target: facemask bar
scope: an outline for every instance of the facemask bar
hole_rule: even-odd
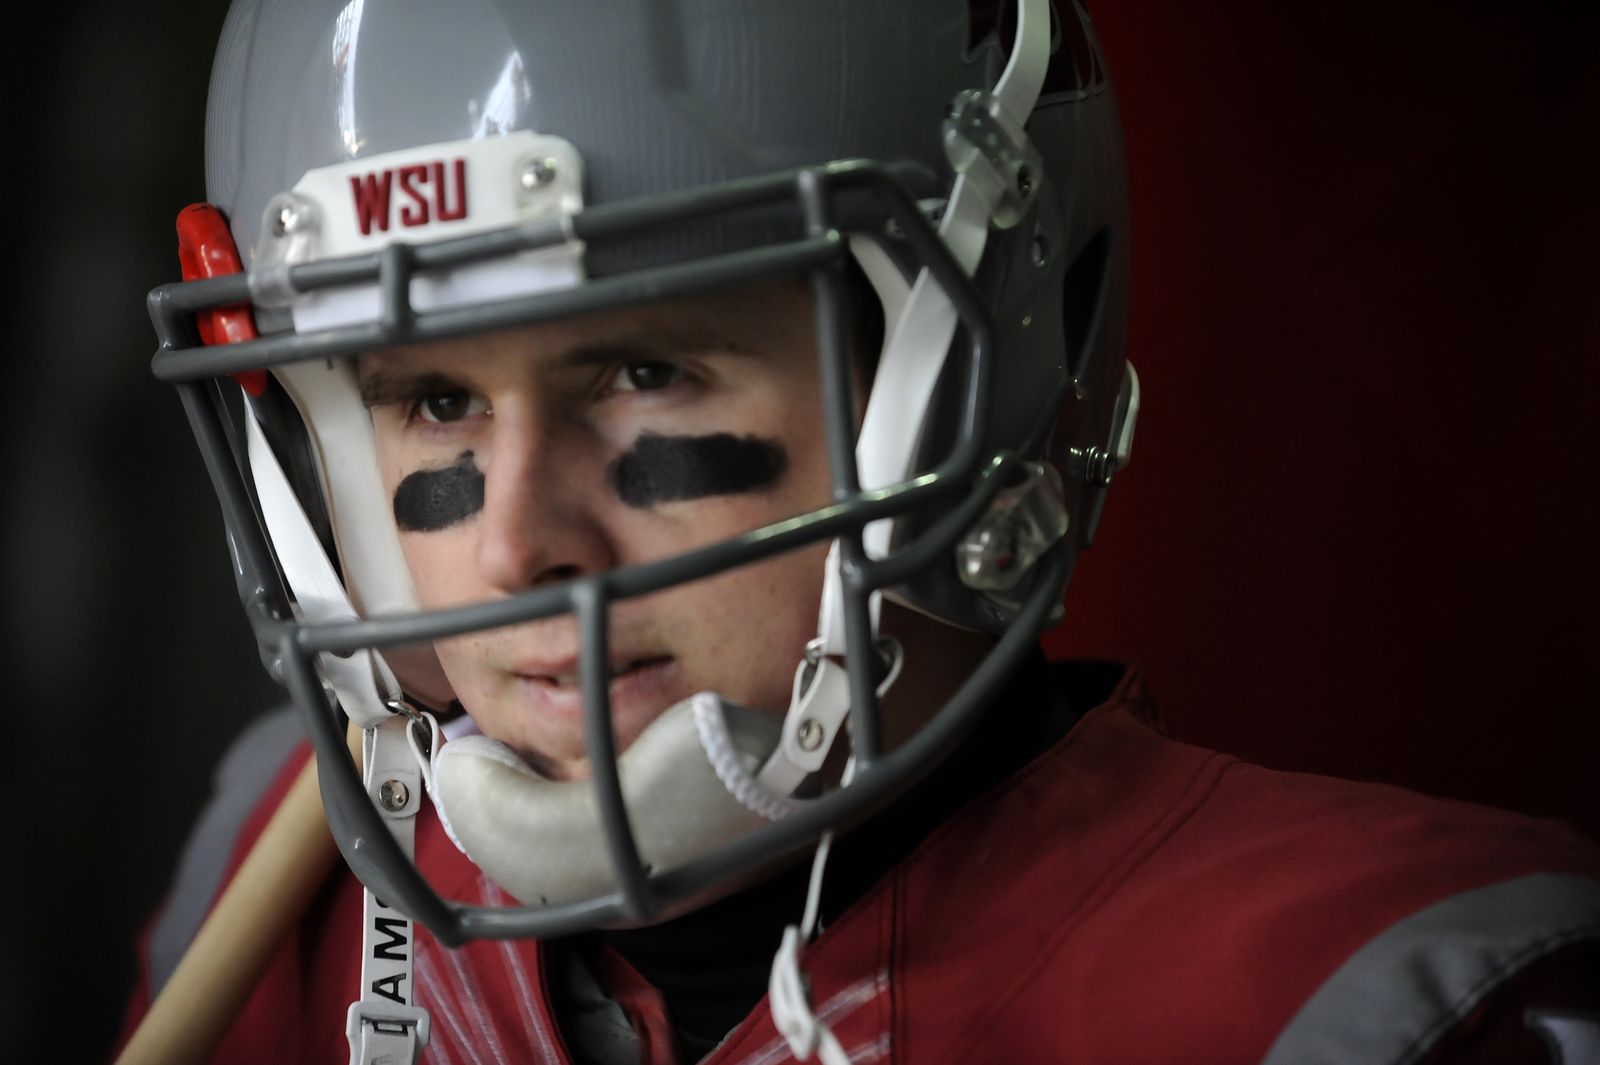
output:
[[[802,846],[844,818],[888,801],[956,743],[1033,642],[1065,588],[1065,563],[1055,551],[1041,562],[1041,577],[1017,620],[982,664],[934,718],[898,750],[882,754],[868,596],[926,565],[948,561],[955,542],[982,512],[1017,464],[1011,454],[994,455],[980,472],[983,407],[992,346],[989,319],[971,283],[918,208],[912,187],[928,185],[918,168],[844,162],[587,209],[569,217],[424,245],[391,244],[378,253],[292,266],[289,280],[301,291],[379,281],[384,307],[378,322],[210,348],[197,348],[192,317],[199,311],[250,302],[249,277],[240,275],[162,286],[148,300],[162,346],[153,361],[156,376],[177,385],[225,514],[245,606],[270,669],[295,695],[324,766],[348,758],[336,706],[315,668],[316,655],[417,643],[574,612],[583,635],[580,669],[585,699],[585,731],[602,825],[619,888],[609,895],[551,907],[496,909],[445,902],[400,853],[354,772],[324,772],[323,799],[347,862],[374,891],[427,925],[448,946],[472,938],[558,935],[594,926],[645,922],[669,903],[702,894],[734,873]],[[833,504],[686,554],[467,607],[384,618],[312,625],[297,623],[260,524],[216,378],[223,374],[467,334],[689,294],[721,285],[809,269],[815,291]],[[810,801],[790,816],[677,870],[647,872],[633,839],[616,773],[608,692],[607,645],[609,605],[832,537],[840,540],[857,775],[851,786]],[[895,486],[861,493],[856,466],[851,364],[839,271],[849,231],[877,239],[889,219],[955,306],[967,339],[965,399],[956,446],[938,468]],[[797,240],[593,280],[573,289],[419,316],[409,304],[412,275],[575,240],[602,242],[739,209],[780,206],[796,207],[806,234]],[[969,493],[926,533],[883,559],[870,559],[861,544],[864,526],[963,492]],[[864,200],[875,209],[868,221],[858,221]]]

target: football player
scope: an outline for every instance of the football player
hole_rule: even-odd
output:
[[[159,376],[177,385],[221,498],[243,598],[268,668],[292,693],[315,750],[327,820],[354,876],[259,854],[301,884],[252,901],[285,922],[204,1050],[227,1060],[852,1061],[1502,1061],[1597,1053],[1596,1027],[1569,1007],[1600,944],[1600,855],[1563,829],[1384,789],[1269,772],[1165,739],[1136,675],[1112,666],[1048,667],[1036,648],[1132,447],[1140,380],[1126,361],[1127,211],[1115,98],[1087,14],[1072,0],[591,1],[583,3],[239,0],[218,47],[208,119],[208,198],[178,219],[185,280],[152,293]],[[285,761],[246,837],[286,798],[304,756],[257,741],[250,757]]]

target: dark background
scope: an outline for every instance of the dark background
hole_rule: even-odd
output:
[[[1600,147],[1597,15],[1488,3],[1371,6],[1094,2],[1127,125],[1135,232],[1133,355],[1146,386],[1134,466],[1120,478],[1053,651],[1138,658],[1179,735],[1272,765],[1377,779],[1574,821],[1599,833],[1600,508],[1594,430],[1600,391],[1600,230],[1591,159]],[[156,904],[222,745],[277,694],[260,672],[228,578],[219,516],[173,393],[149,378],[144,291],[176,276],[172,217],[203,192],[200,127],[220,4],[57,4],[7,43],[11,259],[0,541],[11,720],[3,796],[10,820],[0,992],[0,1053],[7,1062],[101,1060],[134,975],[134,930]]]

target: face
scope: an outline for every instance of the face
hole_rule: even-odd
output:
[[[658,305],[366,355],[358,361],[362,392],[371,411],[383,478],[421,606],[432,609],[485,601],[549,583],[670,556],[824,505],[830,497],[811,299],[805,283],[784,280]],[[611,697],[619,751],[672,704],[705,689],[776,714],[786,709],[794,670],[815,630],[826,542],[611,607]],[[577,623],[570,615],[441,641],[435,649],[454,692],[484,733],[507,744],[553,778],[585,776]]]

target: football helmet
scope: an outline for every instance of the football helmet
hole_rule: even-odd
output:
[[[179,218],[186,279],[151,292],[156,376],[177,385],[222,505],[240,593],[269,671],[293,693],[316,746],[328,818],[347,862],[376,895],[427,924],[444,943],[658,920],[717,892],[896,796],[952,750],[1056,613],[1077,553],[1091,542],[1107,483],[1128,458],[1139,390],[1124,355],[1128,265],[1125,183],[1117,110],[1093,27],[1076,0],[831,0],[807,4],[706,0],[586,0],[582,3],[389,0],[237,0],[216,56],[207,121],[207,206]],[[358,353],[626,306],[799,271],[813,284],[833,495],[831,504],[690,552],[448,610],[418,611],[351,362]],[[626,751],[614,750],[607,694],[608,619],[612,604],[820,542],[831,542],[817,641],[796,669],[794,703],[780,721],[707,692],[668,710]],[[567,613],[578,624],[590,781],[550,782],[481,736],[439,742],[423,711],[447,696],[431,641]],[[883,595],[954,625],[998,634],[991,655],[913,737],[886,750],[877,704],[896,657],[875,628]],[[390,835],[415,778],[371,776],[379,735],[399,723],[459,845],[524,906],[496,910],[440,898]],[[853,279],[864,278],[885,323],[868,394],[857,397],[848,325]],[[367,778],[346,752],[345,718],[369,733]],[[854,763],[844,783],[819,773],[840,734]]]

